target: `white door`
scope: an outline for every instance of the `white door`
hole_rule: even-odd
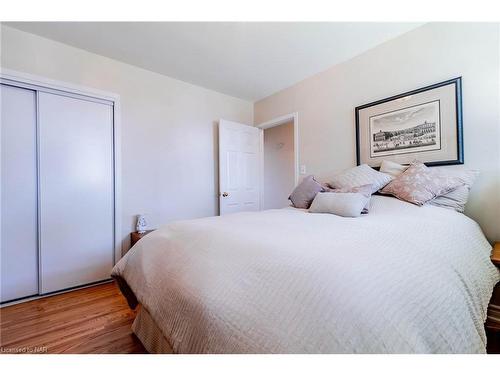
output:
[[[219,197],[221,215],[243,211],[256,211],[260,209],[260,144],[261,130],[255,127],[221,119],[219,123],[219,188],[220,192]]]
[[[4,302],[38,294],[38,258],[37,213],[36,135],[36,95],[34,91],[5,85],[0,85],[1,105],[1,223],[0,240],[1,286],[0,301]]]
[[[113,263],[114,240],[113,155],[113,128],[112,105],[47,93],[39,92],[39,107],[40,223],[41,284],[39,289],[42,294],[103,280],[109,279]]]

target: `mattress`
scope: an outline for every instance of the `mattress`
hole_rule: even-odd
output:
[[[132,307],[140,303],[146,310],[173,353],[485,353],[486,341],[484,325],[488,303],[494,286],[500,279],[499,271],[489,261],[491,247],[476,223],[463,214],[433,206],[418,207],[390,197],[374,196],[369,214],[358,218],[345,218],[327,214],[314,214],[292,208],[243,213],[171,223],[153,232],[137,243],[115,266],[113,273]]]

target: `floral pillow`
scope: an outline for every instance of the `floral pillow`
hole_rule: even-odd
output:
[[[456,177],[450,176],[429,168],[420,162],[414,162],[401,174],[385,186],[380,192],[384,194],[390,194],[402,200],[418,205],[422,205],[438,196],[445,194],[463,184],[462,180]]]
[[[448,167],[432,167],[431,169],[443,175],[450,175],[460,179],[464,184],[447,193],[437,197],[427,202],[426,204],[454,210],[461,213],[465,212],[465,207],[468,201],[470,189],[479,173],[479,171],[460,168],[461,169],[456,169]],[[391,161],[383,160],[380,167],[380,172],[396,177],[403,173],[408,167],[407,165],[402,165]]]

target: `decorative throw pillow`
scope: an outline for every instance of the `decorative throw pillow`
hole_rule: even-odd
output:
[[[430,167],[434,171],[438,171],[440,174],[447,175],[459,178],[464,184],[454,189],[447,193],[437,197],[427,202],[427,204],[454,210],[463,214],[469,195],[470,189],[479,173],[480,172],[474,170],[454,169],[447,167]],[[408,167],[408,166],[385,160],[383,160],[380,169],[381,172],[389,174],[396,177],[404,172]]]
[[[320,183],[316,181],[312,175],[311,175],[304,178],[300,184],[295,188],[289,197],[289,199],[292,203],[294,207],[298,208],[302,208],[306,209],[310,207],[311,203],[315,197],[317,193],[324,191],[324,187]]]
[[[358,217],[366,205],[370,198],[360,193],[349,193],[327,192],[321,192],[316,195],[309,210],[312,213],[328,213],[346,217]]]
[[[382,160],[382,162],[379,171],[390,175],[393,177],[396,177],[403,173],[408,167],[408,165],[404,165],[394,162],[386,160]]]
[[[359,193],[363,195],[368,198],[369,198],[366,204],[361,213],[366,215],[369,211],[370,205],[370,199],[372,194],[372,190],[373,188],[371,184],[367,184],[362,186],[350,188],[351,189],[343,188],[334,189],[332,188],[328,189],[324,189],[328,192],[345,193]]]
[[[443,195],[435,198],[428,202],[428,204],[449,209],[452,209],[458,212],[463,213],[465,209],[465,206],[468,200],[470,189],[479,173],[478,171],[472,170],[458,170],[439,167],[438,170],[442,173],[459,178],[464,184]]]
[[[409,166],[407,170],[393,180],[382,189],[381,193],[386,194],[390,194],[402,200],[418,205],[422,205],[427,202],[436,197],[447,193],[464,183],[458,178],[446,175],[439,171],[434,171],[420,162],[414,162]]]
[[[360,186],[370,184],[372,185],[372,193],[376,192],[390,182],[392,178],[390,175],[383,173],[377,171],[365,164],[348,169],[333,177],[329,185],[333,188],[349,189]]]

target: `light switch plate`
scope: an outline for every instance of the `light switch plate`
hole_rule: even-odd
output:
[[[304,174],[308,173],[306,171],[306,165],[301,165],[300,168],[300,174]]]

